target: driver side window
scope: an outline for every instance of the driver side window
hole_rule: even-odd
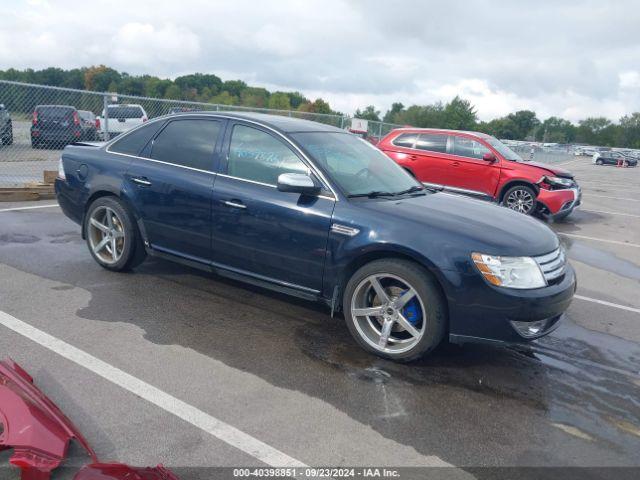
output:
[[[271,135],[261,130],[239,124],[234,126],[231,139],[227,171],[228,175],[238,178],[276,186],[279,175],[285,173],[308,173],[309,169],[295,153],[282,142]]]

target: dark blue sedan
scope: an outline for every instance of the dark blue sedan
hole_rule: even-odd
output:
[[[432,350],[446,337],[453,341],[519,342],[538,338],[554,329],[570,303],[576,287],[575,276],[554,233],[543,223],[496,205],[427,189],[376,148],[356,136],[336,128],[304,120],[258,114],[193,112],[155,119],[105,144],[75,144],[63,150],[55,192],[66,215],[80,224],[91,254],[103,268],[120,271],[133,268],[151,254],[308,299],[325,302],[333,313],[341,310],[354,339],[366,350],[394,360],[412,360]]]

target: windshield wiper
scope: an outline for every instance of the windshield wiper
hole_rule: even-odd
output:
[[[408,194],[412,193],[423,192],[425,188],[417,185],[411,187],[410,188],[399,192],[395,192],[394,195],[399,195]]]
[[[397,192],[373,191],[365,193],[352,194],[347,197],[351,198],[364,197],[370,198],[374,198],[386,196],[398,196],[406,194],[421,192],[425,189],[424,188],[416,185],[409,188],[405,190]]]
[[[391,192],[377,191],[370,191],[372,192],[361,193],[348,195],[349,198],[355,198],[362,197],[375,198],[383,196],[394,196],[395,194]]]

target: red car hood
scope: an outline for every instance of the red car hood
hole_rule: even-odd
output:
[[[160,465],[154,468],[141,468],[120,464],[99,464],[96,454],[79,431],[54,403],[43,394],[33,383],[32,377],[16,363],[11,360],[0,361],[0,450],[13,449],[9,462],[22,470],[21,480],[48,480],[52,471],[60,465],[65,459],[70,440],[74,439],[82,445],[93,462],[78,472],[74,478],[78,480],[179,480],[174,474]]]
[[[97,459],[96,455],[84,438],[63,412],[33,384],[33,380],[21,367],[11,360],[0,361],[0,425],[0,450],[13,447],[14,453],[10,459],[10,463],[24,470],[32,469],[46,474],[58,467],[65,457],[70,440],[75,439],[81,444],[95,463]]]
[[[531,161],[527,161],[522,164],[526,165],[540,168],[549,171],[555,175],[561,177],[568,178],[572,178],[575,176],[571,172],[567,170],[551,164],[537,162]]]

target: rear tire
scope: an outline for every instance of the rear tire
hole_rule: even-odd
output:
[[[601,166],[603,165],[603,161],[601,159],[597,159],[595,163],[597,163],[595,164]]]
[[[90,205],[85,216],[84,230],[89,251],[96,262],[105,269],[113,271],[123,271],[134,268],[144,261],[146,254],[141,236],[136,225],[134,217],[125,203],[115,196],[100,197]]]
[[[353,337],[363,349],[381,357],[396,361],[407,362],[419,358],[435,349],[445,337],[447,322],[447,313],[445,300],[436,281],[427,270],[413,262],[397,259],[382,259],[366,264],[353,274],[346,286],[343,299],[343,310],[348,329]]]

